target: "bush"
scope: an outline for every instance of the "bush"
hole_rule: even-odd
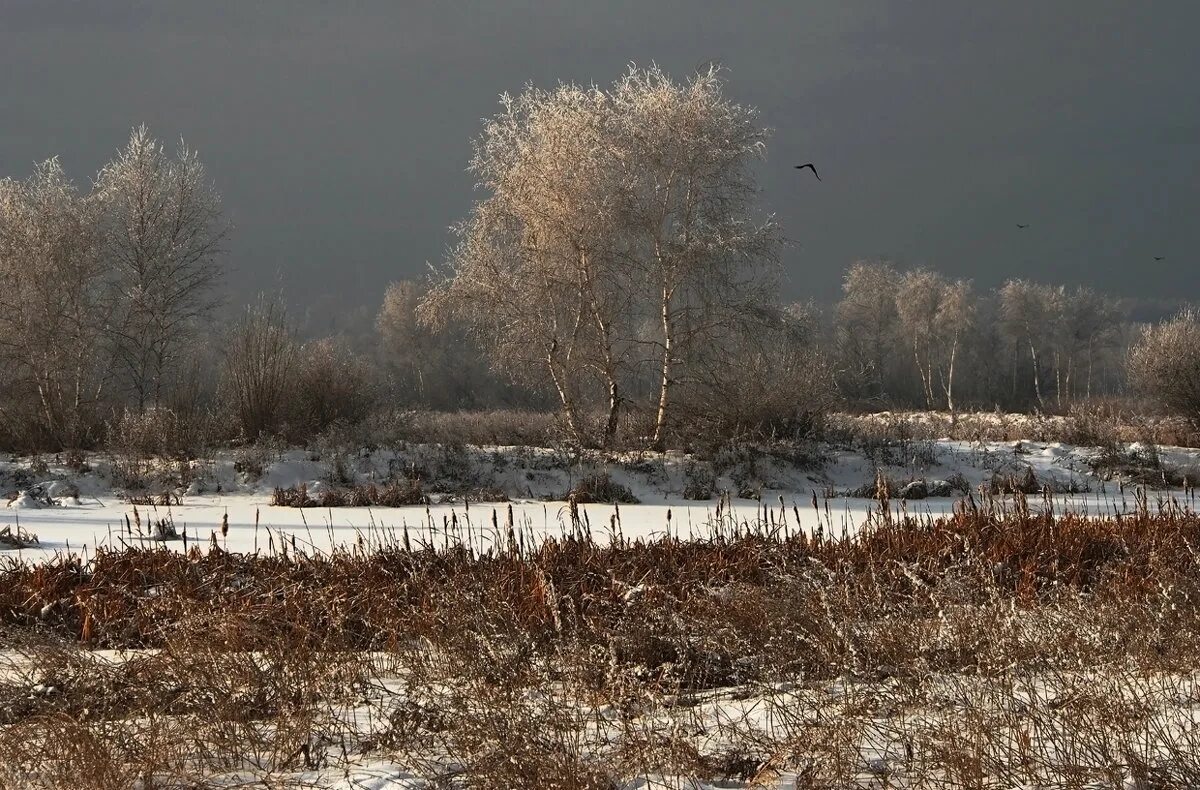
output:
[[[207,421],[194,415],[192,419],[186,419],[171,408],[159,407],[142,411],[126,410],[114,422],[110,423],[108,431],[108,446],[112,451],[128,454],[138,454],[150,457],[192,457],[207,444],[208,429]]]
[[[355,425],[361,423],[371,412],[377,400],[377,385],[373,371],[367,361],[336,339],[326,338],[306,343],[299,348],[289,390],[284,403],[284,412],[289,438],[297,442],[303,442],[335,425]]]
[[[276,488],[273,493],[271,504],[277,506],[301,508],[310,507],[396,507],[429,504],[420,480],[399,480],[385,485],[367,484],[338,488],[325,488],[311,494],[306,484],[289,488]]]
[[[567,493],[565,499],[581,504],[592,503],[602,503],[637,504],[640,500],[625,486],[614,481],[608,473],[599,473],[586,476],[579,480]]]

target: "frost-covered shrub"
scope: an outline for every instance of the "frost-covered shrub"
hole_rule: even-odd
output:
[[[637,504],[640,500],[625,486],[616,482],[606,473],[598,473],[581,478],[567,493],[565,498],[581,504],[588,503],[608,503]]]
[[[716,490],[716,481],[712,465],[704,462],[689,461],[684,467],[685,483],[682,495],[684,499],[693,500],[708,500],[712,498]]]
[[[193,422],[180,416],[175,410],[164,407],[146,409],[142,411],[126,410],[108,426],[108,445],[114,452],[133,453],[154,457],[189,455],[199,450],[205,442],[205,427],[202,421]]]

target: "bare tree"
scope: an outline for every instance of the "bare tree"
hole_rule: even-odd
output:
[[[39,165],[26,181],[0,180],[0,347],[4,354],[7,377],[28,377],[39,404],[40,419],[50,441],[62,446],[79,446],[92,437],[99,422],[97,411],[110,380],[111,366],[104,355],[103,330],[112,309],[111,281],[97,246],[95,199],[79,193],[54,158]]]
[[[1081,287],[1066,296],[1062,335],[1066,349],[1067,367],[1064,379],[1064,387],[1068,397],[1075,398],[1075,366],[1078,356],[1083,355],[1085,385],[1084,392],[1086,398],[1091,398],[1095,361],[1098,354],[1110,350],[1117,341],[1123,320],[1120,312],[1112,300],[1086,287]]]
[[[1129,382],[1139,391],[1151,397],[1168,410],[1200,424],[1200,317],[1193,310],[1186,310],[1171,320],[1160,325],[1146,327],[1128,353]]]
[[[933,355],[939,340],[938,320],[947,284],[942,276],[926,269],[917,269],[903,273],[896,289],[896,308],[900,328],[910,346],[927,408],[932,409],[934,405],[933,383],[934,367]]]
[[[406,398],[414,402],[427,403],[432,392],[441,385],[439,373],[445,365],[444,355],[445,349],[435,341],[435,334],[418,319],[418,306],[428,290],[416,281],[399,281],[388,284],[376,321],[376,326],[382,359],[398,378],[398,387]]]
[[[755,219],[756,186],[750,164],[764,153],[768,132],[757,124],[757,111],[726,99],[718,69],[710,68],[678,84],[656,67],[634,68],[613,86],[612,97],[620,207],[623,253],[644,277],[658,318],[659,380],[652,444],[661,449],[670,423],[673,387],[688,374],[687,361],[722,335],[744,330],[761,313],[753,308],[773,301],[774,269],[780,238],[773,221]]]
[[[891,264],[885,261],[859,261],[849,267],[843,281],[843,297],[836,307],[836,341],[843,380],[854,395],[881,398],[887,394],[886,381],[892,358],[899,346],[900,328],[896,297],[900,284],[900,275]]]
[[[485,405],[495,405],[513,394],[489,369],[484,353],[479,344],[460,321],[451,319],[434,328],[420,318],[420,304],[428,292],[427,283],[414,281],[397,281],[388,286],[375,321],[379,359],[389,375],[393,392],[402,403],[440,409],[475,408]]]
[[[962,279],[946,285],[943,290],[936,320],[938,342],[942,363],[941,379],[948,411],[953,415],[955,411],[954,390],[954,382],[959,352],[968,333],[974,327],[976,312],[975,301],[970,282]]]
[[[214,289],[222,273],[217,260],[227,228],[221,216],[220,200],[195,152],[181,145],[171,157],[143,126],[134,129],[126,146],[99,174],[96,187],[105,212],[104,250],[117,274],[121,295],[121,312],[110,328],[116,337],[116,352],[140,409],[161,403],[163,383],[194,337],[198,322],[209,314],[217,302]]]
[[[612,104],[605,92],[563,84],[551,92],[530,88],[517,97],[502,96],[502,111],[486,123],[470,167],[489,194],[458,229],[460,241],[440,280],[425,301],[425,315],[435,321],[462,320],[490,351],[496,364],[518,378],[545,375],[555,389],[572,437],[584,441],[583,413],[589,382],[598,378],[605,386],[608,410],[601,443],[608,445],[614,440],[623,398],[621,381],[629,375],[629,331],[626,319],[633,294],[623,286],[627,264],[613,252],[622,232],[614,206],[619,195]]]
[[[257,302],[248,307],[233,329],[227,343],[224,364],[224,372],[230,400],[245,438],[252,439],[278,431],[282,419],[285,392],[296,357],[297,347],[281,301],[260,297]]]
[[[1056,289],[1019,279],[1006,282],[998,292],[1003,331],[1015,349],[1023,345],[1029,350],[1032,372],[1032,380],[1035,397],[1039,407],[1045,408],[1040,372],[1042,363],[1040,355],[1045,346],[1053,344],[1054,324],[1060,312],[1060,302],[1056,298]]]
[[[965,333],[972,325],[974,310],[969,282],[959,281],[951,283],[941,275],[925,269],[917,269],[901,275],[896,294],[896,308],[900,328],[911,348],[927,409],[935,407],[935,373],[938,379],[948,410],[954,413],[953,382],[959,348]]]
[[[822,417],[835,403],[835,391],[830,368],[817,347],[815,310],[810,305],[793,305],[784,309],[766,308],[755,333],[740,333],[732,338],[728,348],[713,356],[704,356],[692,363],[712,366],[694,385],[683,390],[680,400],[693,427],[721,437],[746,436],[757,438],[794,438],[811,436]]]

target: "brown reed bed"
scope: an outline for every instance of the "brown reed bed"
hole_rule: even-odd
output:
[[[652,773],[720,780],[731,786],[766,786],[785,774],[799,787],[845,787],[886,776],[888,787],[1118,786],[1130,775],[1185,788],[1200,775],[1200,735],[1180,724],[1200,689],[1193,672],[1200,661],[1200,581],[1194,548],[1200,538],[1200,517],[1175,505],[1109,519],[1034,513],[1019,499],[1005,511],[985,502],[937,520],[882,515],[856,536],[834,538],[790,530],[786,522],[714,527],[707,540],[593,541],[584,533],[524,545],[513,530],[487,550],[395,544],[376,549],[239,555],[218,549],[102,551],[86,562],[72,556],[35,566],[11,564],[0,575],[0,740],[0,786],[71,787],[71,777],[96,776],[95,787],[191,787],[228,782],[231,771],[267,786],[334,784],[359,761],[389,760],[447,787],[615,788]],[[113,661],[96,649],[134,649]]]

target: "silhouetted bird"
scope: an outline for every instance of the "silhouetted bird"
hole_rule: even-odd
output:
[[[1029,227],[1029,224],[1023,224],[1017,223],[1017,227],[1020,229],[1025,229]]]
[[[813,164],[814,163],[806,163],[804,164],[795,166],[796,169],[810,169],[816,177],[818,181],[822,181]]]
[[[1165,258],[1165,256],[1154,256],[1154,260],[1157,261],[1163,261]]]

